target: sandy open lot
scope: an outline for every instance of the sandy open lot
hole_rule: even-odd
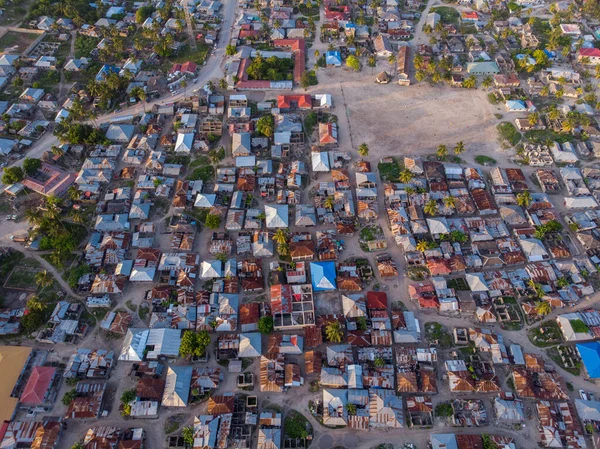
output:
[[[505,113],[501,107],[491,105],[486,98],[486,90],[469,90],[444,86],[434,86],[424,83],[403,87],[393,83],[386,85],[375,84],[371,68],[363,68],[360,73],[352,73],[344,69],[326,69],[318,71],[319,85],[309,89],[310,93],[331,93],[334,100],[334,112],[339,117],[340,148],[344,150],[355,149],[362,143],[367,143],[370,149],[370,159],[375,161],[382,157],[394,155],[432,154],[440,143],[446,144],[450,150],[457,141],[463,140],[467,148],[464,158],[469,159],[469,154],[488,154],[492,152],[505,155],[497,140],[496,126],[501,120],[496,119],[493,113]],[[379,61],[374,73],[384,70],[391,71],[390,65],[385,61]]]

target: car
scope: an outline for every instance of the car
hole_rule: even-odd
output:
[[[13,220],[17,220],[18,219],[18,215],[11,215],[11,219]]]
[[[13,219],[12,217],[14,216],[10,215],[8,215],[4,218],[7,220],[11,220]]]
[[[582,400],[586,400],[587,402],[588,398],[588,397],[584,390],[581,390],[580,388],[579,393],[580,397]]]

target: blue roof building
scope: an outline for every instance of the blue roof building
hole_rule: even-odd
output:
[[[326,65],[328,66],[341,67],[342,63],[341,55],[339,51],[335,50],[333,51],[327,51],[326,56]]]
[[[584,365],[589,378],[593,379],[600,378],[600,342],[588,342],[586,343],[581,343],[576,345],[578,351]]]
[[[99,70],[99,71],[95,77],[96,81],[100,82],[105,80],[110,73],[116,73],[118,74],[120,70],[118,67],[112,65],[106,64]]]
[[[336,277],[335,262],[311,262],[310,266],[312,287],[314,292],[323,291],[332,291],[337,289],[336,282]]]

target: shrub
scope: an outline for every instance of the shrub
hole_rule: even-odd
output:
[[[221,223],[221,217],[218,215],[212,214],[208,214],[205,221],[205,226],[209,229],[217,229],[220,227]]]
[[[258,324],[258,329],[260,333],[265,334],[270,334],[274,329],[274,322],[272,316],[268,315],[260,318]]]

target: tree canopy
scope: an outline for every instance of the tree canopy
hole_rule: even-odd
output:
[[[192,331],[186,331],[182,338],[179,352],[182,357],[202,357],[211,341],[210,336],[205,330],[197,333]]]

